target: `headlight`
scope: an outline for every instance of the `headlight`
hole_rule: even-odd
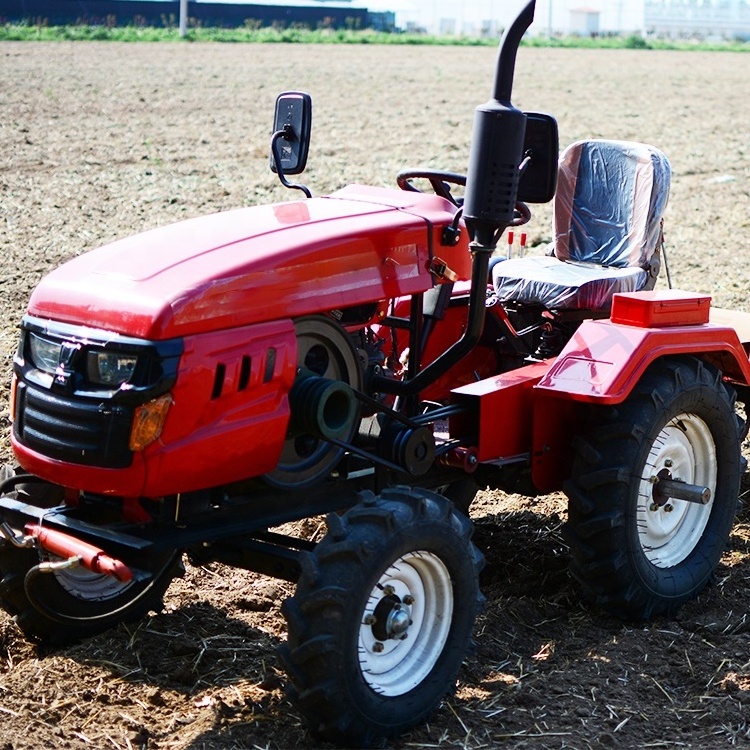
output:
[[[183,343],[181,339],[154,341],[122,335],[115,332],[24,316],[18,348],[13,359],[13,365],[20,387],[28,384],[37,389],[46,389],[62,398],[105,399],[111,398],[123,404],[141,404],[157,398],[170,390],[176,379]]]
[[[87,355],[87,378],[89,382],[103,385],[116,386],[127,382],[132,376],[135,370],[137,362],[137,356],[105,351],[89,351]]]
[[[42,337],[32,332],[29,336],[29,351],[33,364],[37,369],[50,374],[54,374],[59,364],[60,359],[61,345],[60,341],[53,341]]]

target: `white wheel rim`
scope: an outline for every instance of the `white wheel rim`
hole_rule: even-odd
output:
[[[706,528],[713,506],[717,475],[716,447],[710,430],[702,419],[694,414],[683,413],[671,420],[661,431],[654,441],[645,464],[644,475],[640,481],[637,514],[638,536],[645,556],[657,568],[671,568],[688,557],[700,540]],[[672,479],[710,488],[711,498],[706,505],[672,498],[657,508],[654,499],[655,480],[666,471]]]
[[[82,601],[104,601],[115,598],[125,592],[133,583],[132,581],[124,583],[119,581],[112,576],[94,572],[82,567],[56,571],[54,575],[59,585],[72,596]]]
[[[450,575],[444,563],[435,554],[425,551],[416,551],[407,554],[394,561],[381,577],[369,595],[363,614],[358,637],[358,655],[361,672],[366,683],[377,693],[387,696],[403,695],[417,686],[427,677],[439,658],[447,641],[453,613],[453,588]]]
[[[82,601],[104,601],[115,598],[125,592],[133,585],[134,581],[122,582],[109,575],[94,572],[82,566],[56,570],[53,574],[56,581],[65,591],[73,597]],[[53,555],[44,555],[41,561],[63,562],[64,558]]]

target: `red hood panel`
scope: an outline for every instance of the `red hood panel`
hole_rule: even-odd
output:
[[[429,271],[429,223],[448,224],[455,209],[441,198],[396,190],[351,186],[329,197],[246,208],[188,220],[124,239],[85,254],[61,266],[44,278],[31,296],[29,314],[155,340],[327,310],[425,290],[433,284]]]

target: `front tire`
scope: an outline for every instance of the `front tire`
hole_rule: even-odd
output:
[[[571,550],[571,570],[587,597],[626,619],[648,619],[659,614],[672,614],[684,603],[697,595],[712,578],[728,541],[737,506],[741,470],[740,431],[734,407],[734,393],[723,383],[720,372],[693,357],[662,359],[651,366],[622,405],[597,408],[595,426],[585,438],[577,441],[572,477],[563,487],[569,499],[569,517],[565,531]],[[708,488],[711,495],[707,505],[664,496],[658,488],[662,478]]]
[[[282,609],[289,626],[289,639],[279,652],[293,683],[290,696],[320,738],[343,745],[369,747],[399,734],[423,720],[452,689],[471,637],[474,621],[483,600],[477,584],[483,557],[470,541],[473,525],[441,496],[426,490],[393,488],[376,497],[368,492],[362,503],[342,516],[328,516],[329,534],[302,561],[302,573],[294,597],[285,601]]]
[[[129,622],[140,618],[152,610],[160,610],[163,605],[163,596],[173,578],[182,573],[180,554],[166,552],[155,565],[152,578],[122,583],[110,576],[94,573],[81,567],[49,573],[32,574],[42,559],[36,550],[15,548],[6,542],[0,545],[0,606],[9,613],[27,637],[45,644],[57,646],[70,644],[104,631],[121,622]]]
[[[445,497],[462,513],[468,517],[471,505],[480,489],[479,485],[473,477],[467,477],[450,483],[450,484],[439,487],[436,491],[440,494]]]

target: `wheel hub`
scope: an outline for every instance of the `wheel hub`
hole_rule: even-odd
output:
[[[132,582],[123,583],[109,575],[93,572],[81,567],[57,570],[53,574],[60,586],[73,596],[80,600],[100,602],[119,596],[130,588]]]
[[[365,682],[377,693],[390,696],[402,695],[421,683],[433,668],[443,650],[450,630],[453,612],[453,591],[450,575],[440,557],[425,551],[415,551],[400,557],[386,569],[370,593],[362,615],[358,638],[358,646],[360,669]]]
[[[400,605],[396,605],[389,615],[387,620],[386,627],[389,637],[394,638],[399,637],[402,639],[406,637],[407,631],[411,622],[410,617],[410,613],[400,608]]]
[[[714,443],[709,429],[705,422],[694,414],[681,414],[666,425],[653,442],[646,464],[652,472],[641,480],[638,510],[638,534],[643,551],[649,561],[657,567],[667,568],[676,565],[688,556],[704,531],[710,515],[717,476]],[[684,483],[687,488],[699,489],[698,485],[709,490],[707,499],[701,502],[679,499],[659,489],[660,481],[672,485],[677,482]]]
[[[408,628],[412,623],[411,610],[399,597],[392,593],[386,593],[376,606],[373,614],[365,618],[365,624],[371,624],[373,637],[378,641],[385,641],[393,639],[398,639],[402,640],[407,637]],[[389,585],[388,589],[394,590]]]

